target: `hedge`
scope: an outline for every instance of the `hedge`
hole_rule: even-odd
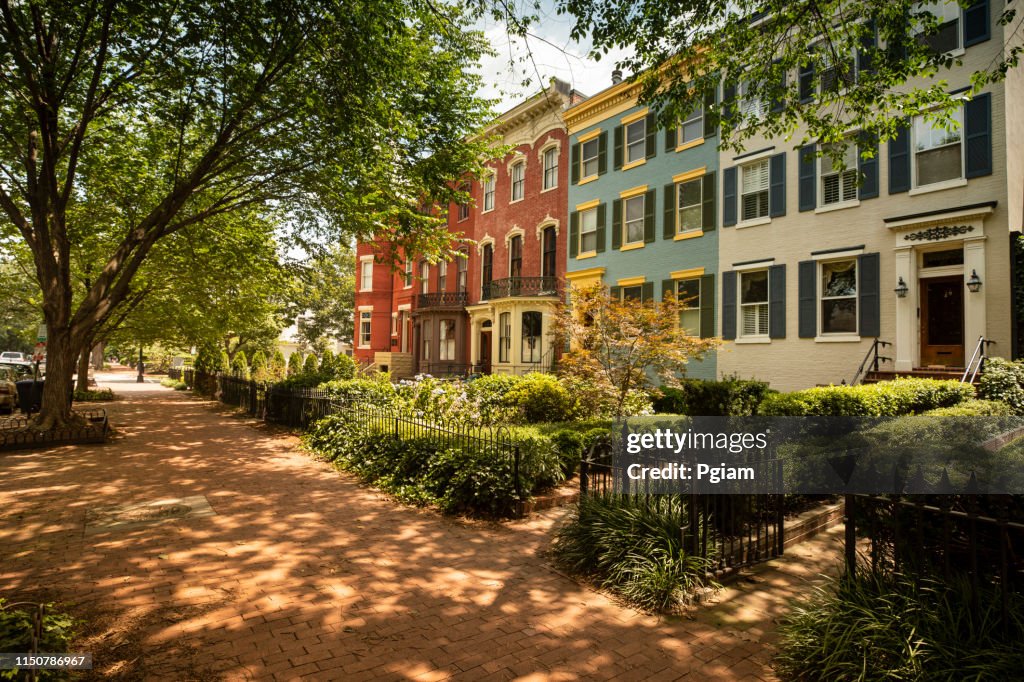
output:
[[[979,382],[979,394],[983,399],[1000,401],[1010,406],[1015,414],[1024,415],[1024,364],[999,358],[992,358],[987,361]]]
[[[656,412],[667,414],[681,414],[693,416],[749,416],[757,414],[758,405],[769,395],[775,393],[766,382],[729,377],[719,381],[712,381],[689,379],[683,381],[677,387],[661,386],[655,394],[653,406]]]
[[[898,416],[922,413],[932,409],[951,407],[974,398],[975,391],[972,385],[953,380],[940,380],[909,378],[899,378],[893,381],[864,385],[819,387],[795,392],[770,395],[763,400],[757,409],[758,414],[768,416]]]

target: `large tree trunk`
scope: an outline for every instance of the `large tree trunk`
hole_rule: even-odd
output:
[[[92,346],[91,342],[87,342],[82,348],[79,355],[77,370],[77,379],[75,391],[87,391],[89,387],[88,382],[88,376]]]
[[[78,353],[68,329],[53,325],[48,331],[46,378],[42,398],[42,409],[35,421],[35,428],[42,430],[50,430],[68,424],[71,419],[71,411],[69,397],[72,387],[72,380]]]

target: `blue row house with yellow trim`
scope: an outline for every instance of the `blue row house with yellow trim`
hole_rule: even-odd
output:
[[[564,111],[564,117],[570,138],[569,237],[566,277],[571,288],[582,288],[601,281],[615,298],[662,301],[669,291],[688,305],[681,314],[680,325],[701,337],[716,337],[716,301],[718,262],[719,182],[716,127],[705,118],[702,106],[677,126],[659,129],[656,112],[638,104],[639,84],[622,81],[617,71],[609,88]],[[689,378],[716,379],[716,357],[711,353],[702,360],[692,362],[686,371]]]

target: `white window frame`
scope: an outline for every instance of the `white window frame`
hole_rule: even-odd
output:
[[[646,193],[626,198],[622,200],[622,225],[621,223],[622,236],[621,241],[623,246],[627,246],[633,244],[640,244],[644,243],[644,227],[646,208]],[[628,220],[628,208],[631,204],[635,205],[639,202],[640,208],[640,217],[632,220]],[[629,230],[630,226],[639,224],[639,239],[629,240]]]
[[[857,257],[842,258],[818,261],[817,274],[817,299],[816,303],[817,333],[819,337],[840,337],[859,336],[859,322],[860,310],[859,306],[860,276]],[[824,296],[824,269],[828,264],[853,262],[854,272],[854,293],[840,296]],[[854,313],[855,327],[854,331],[844,331],[828,332],[824,331],[824,324],[825,320],[824,309],[824,301],[852,299],[854,303]]]
[[[496,179],[496,174],[492,172],[485,177],[483,184],[483,204],[482,213],[490,212],[494,210],[494,206]]]
[[[503,312],[499,314],[499,332],[498,363],[503,364],[507,364],[511,362],[512,333],[512,312]]]
[[[403,288],[408,289],[412,287],[414,278],[413,276],[414,272],[412,259],[407,257],[405,264],[405,271],[403,281]]]
[[[372,292],[373,276],[373,262],[372,258],[362,258],[360,261],[360,291],[367,292]]]
[[[359,313],[360,318],[359,323],[359,348],[364,349],[371,347],[372,339],[372,310],[360,310]]]
[[[399,313],[394,311],[391,315],[391,336],[397,336],[399,327]]]
[[[824,150],[817,160],[818,208],[832,208],[854,203],[858,201],[859,180],[858,163],[858,147],[852,142],[847,148],[845,162],[846,168],[841,172],[836,168],[827,173],[823,170],[826,160],[831,162],[831,157],[826,155],[828,150]],[[837,177],[839,184],[839,200],[830,202],[826,202],[826,177]],[[852,198],[844,198],[845,190],[849,190],[852,185]]]
[[[510,166],[509,171],[511,188],[510,191],[510,203],[521,201],[525,198],[525,161],[520,160],[515,162]],[[519,195],[517,198],[517,186],[519,191]],[[519,177],[517,181],[517,173]]]
[[[646,116],[644,116],[623,126],[623,165],[633,164],[646,159],[646,140],[647,136],[646,123]],[[641,132],[638,140],[630,143],[630,131],[636,129],[638,126]],[[635,148],[639,150],[639,155],[633,158],[631,154]]]
[[[448,318],[444,318],[439,321],[439,361],[450,361],[455,360],[456,350],[456,323],[454,319]]]
[[[675,289],[676,300],[680,307],[680,311],[679,327],[685,331],[685,329],[682,325],[682,314],[686,312],[697,311],[697,321],[695,333],[690,336],[700,337],[702,332],[701,327],[701,321],[700,308],[703,295],[701,277],[688,277],[688,278],[676,280]],[[684,306],[684,301],[686,297],[682,296],[680,291],[681,287],[690,283],[696,283],[697,289],[697,295],[696,300]]]
[[[558,187],[558,164],[559,148],[556,146],[551,146],[542,151],[542,191],[553,189]],[[554,161],[549,166],[549,159]],[[549,185],[549,175],[551,180]]]
[[[919,121],[923,126],[928,124],[923,114],[913,118],[911,128],[911,151],[912,157],[911,162],[912,184],[913,189],[924,188],[940,188],[948,184],[961,184],[966,182],[966,148],[964,130],[964,109],[961,105],[957,111],[957,116],[959,124],[959,141],[932,146],[925,149],[919,149]],[[918,164],[918,157],[920,153],[953,146],[953,144],[960,144],[960,172],[959,176],[922,185],[919,181]],[[929,132],[932,133],[944,130],[932,125]]]
[[[706,176],[700,176],[676,183],[676,215],[675,234],[679,235],[695,233],[703,231],[703,201],[704,183]],[[699,199],[696,205],[700,218],[696,227],[689,229],[683,229],[683,211],[687,208],[694,208],[694,206],[683,206],[682,195],[683,186],[690,183],[699,183]]]
[[[521,312],[520,316],[521,328],[520,338],[521,342],[520,357],[521,364],[536,364],[541,363],[543,347],[543,312],[534,310],[526,310]],[[525,321],[528,314],[537,316],[540,327],[539,333],[534,337],[529,337],[525,335],[526,329]],[[532,346],[527,343],[527,339],[534,339],[534,343]],[[528,350],[530,355],[529,359],[525,358]]]
[[[914,11],[919,14],[925,11],[930,12],[939,22],[939,26],[956,21],[957,46],[943,55],[959,56],[965,52],[963,32],[962,10],[957,0],[949,0],[945,2],[934,2],[920,3]],[[915,25],[914,32],[915,37],[923,33],[919,25]]]
[[[742,80],[737,87],[737,97],[739,110],[745,119],[762,120],[766,115],[768,111],[768,103],[759,98],[755,98],[748,96],[749,80]]]
[[[770,281],[768,269],[757,269],[739,271],[739,284],[737,293],[738,327],[738,337],[742,339],[770,339]],[[766,281],[766,292],[764,301],[743,303],[743,279],[748,276],[763,273]],[[756,331],[751,333],[745,332],[745,309],[757,307],[755,313],[756,319],[755,326],[759,329],[762,315],[763,315],[765,332]]]
[[[582,255],[596,252],[597,246],[597,234],[598,230],[597,217],[597,207],[593,207],[579,212],[579,241],[580,239],[578,253]],[[584,235],[594,234],[594,247],[589,249],[584,249]],[[593,216],[593,229],[585,230],[586,217],[591,215]]]
[[[447,289],[447,278],[448,262],[443,260],[438,263],[438,292],[445,292]]]
[[[457,268],[456,291],[460,293],[465,293],[468,289],[468,256],[466,257],[460,257],[457,262]]]
[[[592,138],[580,143],[580,180],[582,181],[592,177],[597,177],[599,173],[600,141],[600,136],[596,136]],[[592,144],[594,151],[593,156],[587,157],[586,152],[587,146]],[[586,172],[588,162],[593,164],[593,173],[587,174]]]
[[[676,135],[677,147],[687,144],[702,141],[704,136],[704,106],[701,102],[687,117],[682,120],[677,128],[677,137]],[[698,135],[687,140],[685,133],[685,129],[688,124],[696,124]]]
[[[755,161],[740,165],[739,192],[739,203],[740,223],[761,220],[770,218],[770,191],[771,187],[770,168],[770,157],[765,157]],[[758,215],[751,217],[746,217],[744,198],[750,194],[761,194],[765,194],[764,215],[760,214],[760,200],[758,204]],[[763,175],[765,179],[763,188],[759,188],[748,192],[744,192],[744,183],[748,173],[752,172],[754,167],[764,166]]]
[[[430,267],[428,261],[421,261],[420,266],[421,289],[420,293],[425,294],[429,293],[429,271]]]

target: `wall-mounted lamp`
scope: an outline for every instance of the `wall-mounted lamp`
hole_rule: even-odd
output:
[[[898,279],[898,284],[894,291],[899,298],[904,298],[907,296],[909,289],[901,275]]]
[[[982,281],[977,274],[975,270],[972,269],[972,273],[970,278],[966,281],[966,285],[970,292],[975,293],[980,290],[982,285]]]

